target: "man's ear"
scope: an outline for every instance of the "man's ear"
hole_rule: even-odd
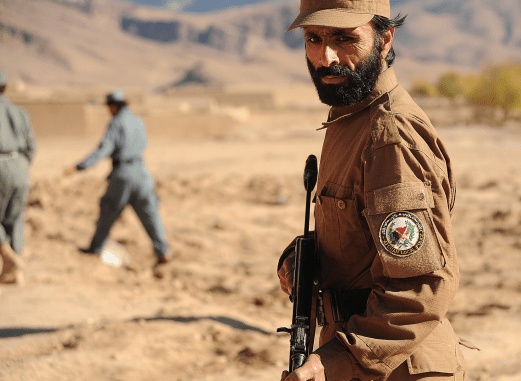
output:
[[[386,58],[392,46],[392,43],[394,38],[395,28],[388,28],[383,34],[381,40],[381,49],[382,47],[381,54],[381,58],[384,59]]]

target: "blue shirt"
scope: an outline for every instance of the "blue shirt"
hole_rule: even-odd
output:
[[[127,107],[123,107],[114,117],[110,123],[101,142],[96,150],[89,155],[86,159],[77,165],[77,170],[84,170],[94,165],[102,159],[107,157],[111,157],[115,168],[117,163],[122,163],[134,161],[141,161],[143,156],[143,152],[147,144],[147,136],[143,121],[131,112]]]
[[[6,153],[17,152],[23,155],[30,161],[34,158],[36,146],[28,114],[20,107],[12,103],[4,96],[0,94],[0,153]]]

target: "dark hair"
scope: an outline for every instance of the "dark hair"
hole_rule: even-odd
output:
[[[6,88],[6,85],[2,85],[1,87],[0,85],[0,94],[3,94]]]
[[[400,28],[404,23],[407,15],[402,17],[399,13],[394,19],[389,19],[383,16],[376,15],[372,18],[371,22],[373,26],[374,30],[375,38],[375,43],[379,46],[384,33],[390,28]],[[387,65],[390,66],[392,65],[395,59],[396,55],[392,46],[386,58]]]
[[[118,113],[122,108],[123,108],[127,106],[127,102],[125,101],[109,101],[105,104],[109,105],[113,105],[117,106]]]

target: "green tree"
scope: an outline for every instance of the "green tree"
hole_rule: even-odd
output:
[[[443,75],[438,81],[436,87],[438,93],[443,96],[448,98],[453,99],[460,95],[464,95],[464,87],[462,78],[457,74],[453,72]]]
[[[521,64],[505,64],[488,67],[482,74],[474,87],[469,93],[468,97],[471,102],[479,106],[498,107],[502,109],[504,114],[504,121],[508,118],[511,111],[515,109],[521,109]]]
[[[463,94],[466,99],[470,99],[471,94],[475,91],[481,80],[481,76],[479,75],[469,75],[462,78],[462,84],[464,89],[464,93]]]
[[[410,92],[411,96],[426,97],[430,97],[435,96],[437,95],[437,91],[436,86],[435,86],[428,82],[424,81],[415,81],[412,86]]]

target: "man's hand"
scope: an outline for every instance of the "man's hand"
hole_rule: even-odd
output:
[[[310,380],[317,381],[326,381],[324,369],[319,356],[315,354],[311,354],[303,365],[290,374],[286,371],[282,372],[281,381],[306,381]]]
[[[283,264],[279,270],[278,275],[281,288],[282,291],[290,296],[292,294],[293,282],[295,262],[295,257],[296,255],[294,251],[284,260]]]
[[[77,170],[76,166],[70,166],[64,169],[64,174],[65,176],[69,176],[73,174],[73,173],[77,171]]]

